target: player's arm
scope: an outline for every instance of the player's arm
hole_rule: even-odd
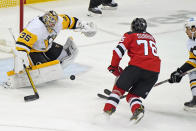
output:
[[[63,18],[62,26],[63,24],[62,28],[63,26],[63,29],[76,29],[76,23],[78,22],[78,18],[74,17],[71,17],[65,14],[60,14],[62,15],[58,15]]]
[[[85,36],[90,37],[94,36],[96,33],[96,25],[92,22],[90,22],[82,21],[75,17],[71,17],[65,14],[62,14],[59,16],[63,18],[62,26],[63,24],[63,29],[74,29],[84,34]]]
[[[14,67],[15,65],[14,69],[15,73],[19,73],[24,68],[23,66],[24,64],[27,68],[29,66],[29,62],[28,55],[30,51],[31,50],[33,45],[37,40],[37,36],[33,34],[26,29],[24,29],[20,34],[20,35],[17,40],[16,43],[16,51],[14,52],[15,54],[15,59],[14,63],[15,61]]]
[[[20,35],[17,40],[16,43],[16,50],[20,51],[24,51],[28,53],[29,53],[33,46],[33,45],[37,40],[37,36],[30,32],[26,29],[24,29],[20,34]]]
[[[172,83],[176,83],[180,82],[183,76],[182,75],[183,73],[188,71],[194,68],[196,68],[196,47],[195,47],[191,48],[191,49],[189,53],[189,60],[185,62],[182,66],[172,73],[170,76],[169,82]]]
[[[195,46],[191,48],[189,52],[189,60],[185,62],[191,66],[191,68],[196,68],[196,46]],[[183,70],[187,71],[191,69],[190,68],[186,68]]]
[[[196,68],[196,46],[195,46],[191,48],[189,52],[189,60],[185,62],[185,64],[180,67],[180,69],[183,73],[188,71],[194,68]]]
[[[119,76],[120,74],[123,70],[119,65],[121,60],[125,53],[127,49],[126,44],[127,46],[127,40],[126,35],[124,35],[121,40],[115,48],[114,47],[112,59],[111,62],[111,64],[108,68],[108,70],[116,76]]]

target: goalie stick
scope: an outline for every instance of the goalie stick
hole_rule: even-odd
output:
[[[32,101],[40,98],[39,97],[36,87],[35,89],[35,86],[31,76],[29,72],[29,69],[24,65],[23,64],[26,73],[27,75],[32,88],[33,88],[34,94],[34,95],[25,96],[24,99],[24,101],[29,102],[27,101]],[[11,28],[8,28],[8,29],[14,40],[16,43],[16,40],[14,36]],[[11,53],[15,52],[15,48],[13,48],[11,52],[13,52]]]
[[[37,89],[36,89],[30,74],[29,71],[28,67],[27,69],[25,65],[24,64],[25,71],[27,75],[32,88],[33,88],[34,94],[34,95],[25,96],[24,99],[26,102],[31,101],[38,99],[39,99],[39,95],[38,94]]]
[[[169,82],[169,79],[165,79],[167,80],[164,80],[155,84],[153,87],[155,87],[165,83]],[[182,77],[185,76],[185,75],[190,73],[191,72],[196,71],[196,68],[194,68],[190,70],[181,74]],[[97,93],[98,97],[105,99],[108,99],[109,97],[99,93],[98,94]],[[104,93],[108,95],[110,95],[112,92],[108,89],[104,89]],[[126,97],[128,95],[124,95],[120,97],[121,99]]]

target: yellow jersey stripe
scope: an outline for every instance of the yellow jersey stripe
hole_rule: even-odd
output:
[[[187,61],[185,62],[191,65],[196,68],[196,63],[189,61]]]

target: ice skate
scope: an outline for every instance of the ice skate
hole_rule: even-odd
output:
[[[196,96],[194,96],[192,100],[188,102],[185,102],[184,105],[184,110],[187,111],[196,112]]]
[[[131,118],[130,119],[130,120],[132,124],[136,124],[143,118],[144,114],[144,108],[142,105],[140,108],[136,109]]]
[[[115,108],[111,108],[110,110],[104,110],[105,114],[109,115],[109,116],[113,114],[116,110]]]
[[[115,111],[117,109],[114,108],[109,109],[111,110],[103,110],[103,114],[102,112],[100,116],[99,114],[99,117],[95,118],[98,119],[98,120],[103,122],[104,120],[104,123],[109,121],[111,116]]]
[[[95,8],[90,8],[89,7],[87,16],[101,16],[102,15],[102,11],[97,7],[93,7]]]
[[[116,10],[118,6],[118,4],[113,1],[110,3],[106,3],[108,4],[103,3],[102,6],[102,8],[100,9],[107,10]]]

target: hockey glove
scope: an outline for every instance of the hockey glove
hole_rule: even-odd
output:
[[[172,73],[171,73],[169,81],[169,83],[179,83],[181,80],[183,76],[182,74],[184,73],[182,71],[179,67],[177,70]]]
[[[77,22],[76,29],[80,29],[78,30],[85,35],[87,37],[93,37],[96,33],[96,25],[92,22],[87,22],[78,20],[80,21]]]
[[[118,66],[119,67],[115,67],[111,65],[108,67],[108,70],[112,73],[117,77],[120,76],[121,72],[122,74],[123,69],[122,68]]]
[[[15,65],[14,63],[14,69],[15,73],[18,73],[24,69],[24,65],[27,67],[29,67],[29,60],[26,52],[24,51],[15,51],[15,57],[14,61]]]

